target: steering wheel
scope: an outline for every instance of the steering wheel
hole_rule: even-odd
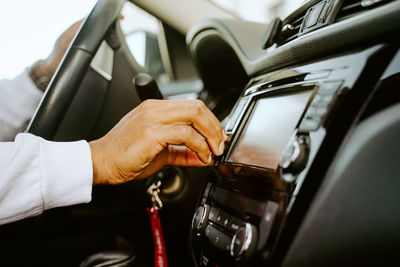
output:
[[[27,132],[37,135],[50,140],[53,138],[73,99],[78,90],[81,83],[102,41],[106,39],[118,19],[125,0],[99,0],[96,4],[76,35],[74,40],[57,69],[40,103],[27,128]]]

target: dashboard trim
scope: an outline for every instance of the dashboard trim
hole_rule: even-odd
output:
[[[235,25],[228,20],[224,20],[212,19],[203,21],[196,25],[187,35],[187,45],[189,46],[191,53],[196,53],[196,43],[198,43],[198,39],[211,34],[218,34],[233,48],[244,67],[247,75],[251,76],[272,71],[303,62],[319,58],[341,52],[348,51],[351,47],[362,44],[366,46],[380,42],[379,36],[389,35],[400,29],[400,1],[394,1],[359,15],[333,24],[301,36],[294,41],[290,42],[275,49],[266,51],[261,49],[261,41],[259,46],[258,55],[253,54],[251,55],[243,49],[246,45],[233,36],[235,29]],[[263,36],[256,30],[255,35],[253,40],[246,40],[249,42],[253,42]]]

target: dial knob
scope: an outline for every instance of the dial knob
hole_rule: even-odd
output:
[[[307,164],[309,154],[310,140],[308,136],[304,135],[298,135],[292,143],[286,150],[281,159],[280,164],[282,168],[283,173],[283,177],[286,182],[293,182],[297,174],[303,170]]]
[[[230,248],[230,252],[231,256],[238,260],[245,259],[249,259],[253,254],[256,248],[257,238],[257,231],[256,227],[248,223],[240,227],[236,232],[232,240]]]
[[[205,204],[198,207],[193,217],[192,222],[192,229],[199,232],[203,231],[207,225],[208,220],[208,216],[210,208],[209,205]]]

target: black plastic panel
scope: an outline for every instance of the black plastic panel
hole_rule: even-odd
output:
[[[54,137],[54,141],[69,141],[85,139],[87,140],[94,128],[103,106],[108,90],[109,82],[92,69],[90,68],[82,82],[82,83],[70,105]]]
[[[209,180],[212,184],[241,194],[264,203],[274,201],[278,206],[277,216],[267,241],[258,244],[258,250],[249,261],[242,260],[234,262],[221,251],[219,251],[207,242],[202,243],[201,239],[202,233],[197,233],[193,240],[198,262],[203,262],[204,254],[217,265],[238,266],[257,266],[269,263],[279,265],[294,239],[295,235],[308,212],[314,198],[340,146],[343,142],[372,94],[376,85],[398,49],[397,44],[381,44],[362,50],[356,50],[350,53],[337,55],[331,58],[281,71],[266,74],[252,79],[243,91],[239,103],[247,99],[244,109],[237,104],[228,117],[236,122],[229,131],[229,118],[225,129],[231,138],[227,145],[227,152],[219,159],[219,163],[210,174]],[[253,166],[243,161],[230,162],[228,155],[243,131],[241,131],[250,121],[248,117],[256,100],[268,97],[275,98],[289,92],[295,92],[302,89],[312,89],[306,109],[294,115],[301,118],[292,133],[289,144],[298,136],[305,135],[309,140],[309,155],[301,172],[294,174],[294,180],[284,180],[287,170],[280,165],[277,170]],[[223,192],[212,191],[210,205],[215,205],[229,214],[245,220],[255,226],[259,232],[266,229],[259,227],[259,222],[264,217],[249,210],[253,206],[240,197],[232,195],[226,196]],[[325,107],[327,111],[322,116],[316,128],[310,129],[302,127],[304,121],[320,116],[316,107]],[[265,131],[283,132],[276,125],[270,125]],[[258,127],[273,113],[268,111]],[[242,109],[237,117],[235,109]],[[261,133],[259,137],[265,139],[266,134]],[[281,114],[286,109],[282,107]]]
[[[331,167],[290,249],[283,266],[379,266],[386,263],[398,261],[398,252],[400,248],[400,214],[399,210],[400,196],[399,192],[400,184],[400,167],[398,154],[400,146],[400,103],[367,119],[356,128],[348,142],[344,144],[334,163]]]

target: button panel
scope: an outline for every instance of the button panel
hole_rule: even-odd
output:
[[[339,81],[328,81],[323,83],[319,89],[319,93],[322,94],[334,94],[338,91],[341,86],[343,82],[342,80],[337,80]]]
[[[207,198],[207,202],[198,207],[198,211],[194,216],[193,238],[198,241],[197,248],[202,254],[197,254],[199,266],[233,266],[232,264],[239,260],[247,261],[253,257],[257,251],[261,251],[264,247],[267,241],[274,222],[278,204],[272,201],[262,202],[252,199],[246,199],[246,208],[230,207],[233,209],[248,213],[251,200],[258,203],[258,208],[251,213],[253,217],[250,222],[229,214],[227,205],[226,209],[216,207],[218,201],[213,197],[214,193],[218,191],[219,187],[211,185],[210,192]],[[229,192],[229,198],[243,199],[245,197],[235,192]],[[262,241],[264,245],[262,248],[258,248],[258,244]],[[222,201],[221,205],[226,205],[228,202]],[[207,215],[201,220],[203,214]],[[258,210],[258,214],[253,212]],[[199,225],[203,227],[195,227]],[[203,223],[196,223],[199,221]]]
[[[299,130],[308,132],[310,131],[314,131],[318,129],[322,123],[328,112],[332,102],[336,94],[340,88],[343,82],[342,79],[338,81],[329,81],[322,83],[317,93],[314,97],[299,127]]]
[[[320,125],[321,121],[321,120],[314,118],[307,118],[303,119],[301,124],[299,128],[300,130],[305,131],[314,131],[318,129]]]
[[[228,214],[217,208],[213,207],[211,207],[208,219],[218,225],[229,231],[234,232],[236,232],[239,228],[245,224],[245,222],[239,219]]]
[[[216,217],[215,221],[218,225],[223,226],[227,226],[229,222],[229,215],[224,212],[220,210],[219,211]]]

